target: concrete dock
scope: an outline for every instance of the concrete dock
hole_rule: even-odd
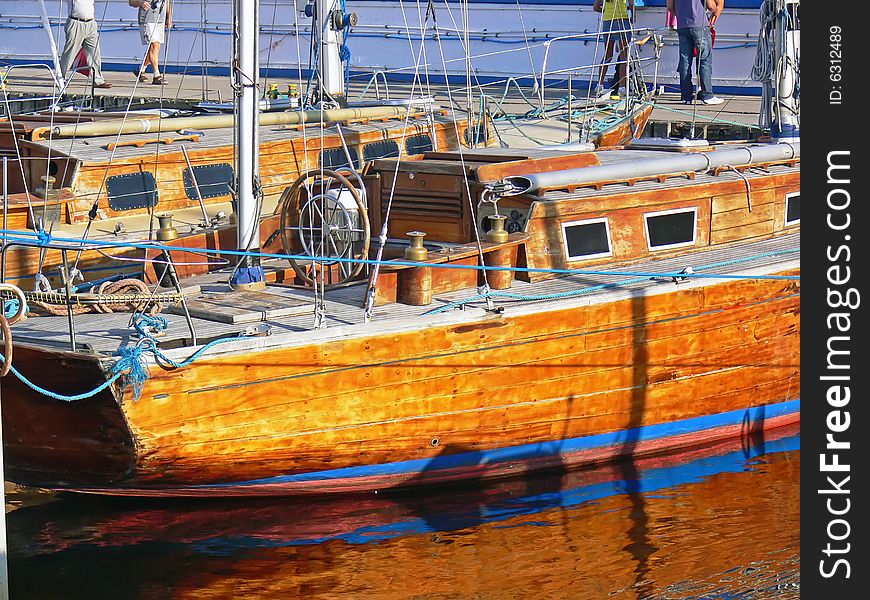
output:
[[[165,107],[183,108],[200,101],[227,102],[233,100],[229,76],[176,73],[167,74],[167,85],[152,85],[150,75],[146,82],[138,82],[132,72],[105,71],[105,77],[114,86],[109,89],[92,89],[88,77],[76,75],[63,97],[68,105],[108,110]],[[757,126],[760,97],[729,95],[722,104],[710,106],[702,104],[684,105],[676,89],[665,88],[665,92],[653,97],[654,109],[644,133],[645,137],[689,137],[694,126],[694,136],[711,140],[732,139],[753,139],[760,134]],[[478,110],[481,94],[504,100],[500,105],[503,110],[515,116],[525,116],[522,135],[508,121],[497,127],[510,139],[526,138],[528,144],[558,144],[568,141],[568,124],[564,118],[554,118],[556,111],[527,118],[541,107],[540,96],[530,87],[522,90],[512,85],[505,94],[504,85],[490,84],[482,88],[474,87],[470,96],[474,111]],[[51,104],[56,91],[48,68],[22,67],[1,67],[6,69],[5,89],[0,94],[0,117],[10,112],[14,115],[43,110]],[[355,77],[351,83],[348,99],[407,98],[411,90],[410,84],[378,81]],[[466,110],[469,96],[467,88],[440,83],[427,90],[442,106]],[[274,86],[278,93],[285,94],[290,88],[304,92],[305,82],[295,78],[277,78],[261,76],[261,87],[265,92]],[[568,97],[567,87],[551,87],[544,90],[543,107],[551,107]],[[578,107],[585,103],[585,89],[576,89],[572,92]],[[498,107],[494,100],[487,103],[490,113],[496,115]]]

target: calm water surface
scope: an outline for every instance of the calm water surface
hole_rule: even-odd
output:
[[[592,469],[553,473],[492,484],[475,484],[437,492],[369,495],[319,501],[279,500],[142,502],[69,497],[35,499],[11,493],[7,509],[12,599],[121,598],[523,598],[790,599],[799,597],[799,433],[793,428],[686,452]]]

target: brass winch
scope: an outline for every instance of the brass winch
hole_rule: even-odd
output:
[[[178,236],[178,230],[172,225],[172,214],[165,213],[156,216],[159,223],[159,228],[156,234],[157,240],[162,241],[170,241],[176,239]]]
[[[404,254],[405,259],[412,261],[423,261],[427,259],[428,253],[427,249],[423,245],[423,239],[427,233],[420,231],[412,231],[405,234],[409,237],[410,243],[409,247],[405,249]]]

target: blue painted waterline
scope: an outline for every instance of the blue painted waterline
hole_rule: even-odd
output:
[[[383,476],[412,475],[426,472],[433,473],[442,470],[536,459],[566,455],[587,450],[615,447],[705,431],[745,423],[762,423],[768,419],[799,413],[801,400],[796,399],[774,404],[629,429],[581,437],[443,456],[433,459],[422,459],[353,467],[236,482],[195,486],[195,489],[216,489],[228,487],[266,486],[292,483],[321,482]]]

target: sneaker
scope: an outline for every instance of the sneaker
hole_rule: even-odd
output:
[[[626,92],[626,91],[625,87],[621,87],[611,90],[610,98],[613,99],[619,99],[624,96],[625,96]]]
[[[108,89],[113,87],[112,84],[106,81],[104,81],[99,83],[95,83],[93,87],[103,89]]]
[[[702,100],[703,103],[707,105],[717,105],[723,103],[724,101],[723,99],[716,96],[711,96],[707,98]]]
[[[594,87],[593,92],[593,97],[597,98],[601,98],[610,95],[610,90],[599,83]]]

